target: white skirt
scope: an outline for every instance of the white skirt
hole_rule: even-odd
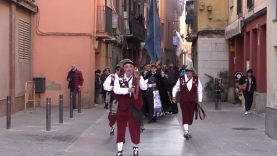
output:
[[[153,91],[154,107],[154,111],[153,115],[154,117],[158,117],[163,115],[162,106],[160,98],[160,95],[158,90],[154,90],[156,91]]]

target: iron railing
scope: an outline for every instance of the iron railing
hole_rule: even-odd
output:
[[[96,28],[96,32],[101,33],[106,33],[104,32],[111,34],[112,32],[112,9],[106,6],[98,6],[97,9],[97,17],[96,21],[97,23]]]

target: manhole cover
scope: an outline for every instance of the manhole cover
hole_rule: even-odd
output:
[[[244,127],[241,127],[237,128],[231,128],[235,130],[247,131],[252,130],[257,130],[254,128],[248,128]]]

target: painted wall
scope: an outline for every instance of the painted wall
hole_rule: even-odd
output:
[[[277,23],[272,21],[276,19],[277,19],[276,7],[276,3],[277,3],[275,0],[268,0],[267,3],[268,8],[267,17],[267,34],[271,34],[267,36],[267,84],[267,107],[277,108],[277,60],[277,42],[276,38],[277,34],[276,27],[277,29]]]
[[[198,27],[197,30],[198,32],[204,30],[224,30],[227,25],[228,19],[228,9],[227,11],[228,5],[228,1],[226,0],[198,0],[197,3],[197,27]],[[208,11],[208,7],[210,6],[212,7],[212,11]],[[200,9],[202,6],[203,10]]]
[[[9,50],[10,52],[9,43],[9,31],[10,27],[9,22],[9,3],[8,3],[4,1],[0,1],[0,20],[1,18],[0,27],[0,57],[1,55],[0,60],[1,64],[0,69],[1,76],[0,77],[0,100],[6,99],[6,98],[9,94],[9,81],[10,77],[9,64]]]
[[[82,104],[86,106],[92,106],[94,99],[94,82],[95,60],[95,53],[94,49],[95,43],[95,15],[96,11],[95,7],[96,5],[94,0],[82,0],[82,2],[71,0],[50,0],[46,1],[42,0],[38,0],[37,4],[39,7],[39,14],[35,17],[36,21],[39,25],[37,29],[47,35],[36,33],[34,37],[34,50],[33,77],[46,77],[46,93],[42,95],[42,104],[45,104],[46,97],[51,97],[53,105],[58,105],[58,98],[59,94],[64,94],[64,103],[67,107],[69,104],[69,96],[68,83],[66,79],[67,74],[70,69],[72,64],[76,64],[79,71],[82,71],[84,79],[84,84],[82,88]],[[90,35],[66,35],[69,33],[84,33]],[[51,32],[57,32],[56,35],[48,34]]]

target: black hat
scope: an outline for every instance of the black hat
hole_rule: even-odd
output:
[[[133,61],[129,59],[124,59],[120,61],[123,65],[123,66],[127,64],[131,64],[134,65]]]
[[[253,74],[253,70],[251,69],[250,69],[246,71],[248,72],[246,73],[250,73]]]
[[[151,64],[151,68],[155,67],[156,68],[157,68],[156,64]]]

